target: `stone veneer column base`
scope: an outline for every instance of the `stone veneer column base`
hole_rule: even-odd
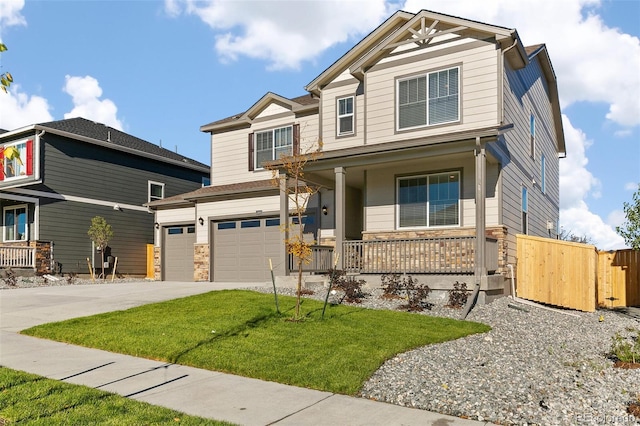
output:
[[[159,281],[162,279],[161,272],[161,248],[156,246],[154,248],[154,280]]]
[[[209,244],[194,244],[194,281],[199,282],[205,282],[209,281],[210,255]]]

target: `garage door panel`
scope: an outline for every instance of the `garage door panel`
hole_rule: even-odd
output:
[[[165,281],[193,281],[194,277],[194,245],[196,241],[194,225],[168,227],[164,229],[163,262],[162,261],[164,277]]]

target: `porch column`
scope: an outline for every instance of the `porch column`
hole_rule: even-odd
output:
[[[334,168],[335,178],[335,252],[337,256],[339,256],[337,265],[336,266],[337,269],[343,269],[344,262],[343,243],[345,239],[345,216],[346,194],[346,170],[342,167],[338,167]]]
[[[476,186],[475,197],[475,202],[476,210],[475,212],[476,230],[475,264],[474,269],[475,282],[478,287],[481,284],[483,279],[486,280],[487,273],[486,262],[486,239],[485,235],[486,223],[486,159],[485,144],[480,142],[480,137],[476,137],[475,162],[475,182]]]
[[[288,178],[286,174],[281,174],[279,178],[280,200],[280,223],[283,230],[283,246],[282,250],[284,251],[284,272],[287,277],[289,274],[289,269],[287,245],[286,243],[289,239],[289,198],[287,186],[288,184]]]

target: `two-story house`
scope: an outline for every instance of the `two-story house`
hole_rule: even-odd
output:
[[[196,231],[184,248],[188,256],[195,255],[195,271],[186,271],[185,279],[258,282],[270,280],[269,258],[279,276],[286,275],[290,269],[279,224],[291,223],[289,199],[271,182],[271,173],[263,167],[268,162],[278,163],[280,154],[301,151],[321,141],[322,155],[305,166],[305,178],[321,187],[307,207],[305,229],[322,246],[332,246],[343,269],[356,274],[417,273],[434,288],[448,289],[454,281],[481,282],[484,297],[503,293],[508,264],[516,264],[515,234],[521,233],[556,238],[559,211],[559,158],[566,154],[556,80],[545,44],[525,47],[515,30],[428,11],[413,14],[399,10],[306,86],[307,94],[291,100],[269,92],[246,111],[202,126],[200,130],[211,134],[211,186],[152,204],[166,237],[157,240],[159,263],[165,263],[167,250],[174,250],[168,234],[176,224],[195,223]]]
[[[40,273],[63,272],[89,273],[89,264],[101,270],[101,254],[96,252],[87,233],[93,216],[103,216],[112,227],[114,235],[109,243],[108,270],[116,266],[117,273],[140,276],[147,275],[147,245],[154,244],[154,215],[143,204],[196,189],[208,182],[210,169],[206,165],[108,126],[82,118],[73,118],[27,126],[0,134],[0,156],[3,160],[0,176],[0,231],[0,268],[23,268]]]

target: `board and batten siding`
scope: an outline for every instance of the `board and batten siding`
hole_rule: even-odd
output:
[[[249,171],[248,165],[249,161],[248,140],[248,135],[253,132],[257,132],[296,124],[300,124],[300,143],[302,153],[308,147],[318,142],[318,114],[314,114],[296,118],[294,114],[276,115],[273,119],[268,120],[263,117],[255,122],[249,127],[220,133],[216,133],[211,136],[212,155],[211,160],[212,166],[211,179],[212,185],[221,185],[250,182],[260,180],[271,179],[271,171],[261,169]]]
[[[442,158],[429,158],[411,162],[404,162],[401,167],[397,165],[376,169],[367,173],[365,215],[366,231],[387,231],[396,229],[396,177],[403,176],[422,175],[452,171],[460,171],[461,175],[461,221],[460,226],[467,227],[475,226],[475,166],[473,153],[469,151],[469,155],[460,155],[443,160]],[[499,169],[496,164],[487,164],[487,193],[486,208],[487,214],[486,223],[488,227],[500,224],[499,209],[498,183]]]
[[[510,161],[503,165],[502,191],[503,195],[503,223],[508,229],[508,239],[509,243],[508,262],[515,263],[516,249],[515,235],[522,232],[522,186],[526,187],[528,192],[528,234],[534,236],[556,238],[559,212],[559,162],[555,131],[547,86],[537,59],[533,59],[523,70],[512,70],[505,61],[504,86],[505,123],[513,123],[514,128],[505,134],[503,142],[510,155]],[[535,116],[535,156],[530,155],[530,113]],[[541,191],[541,154],[545,155],[546,166],[545,193]],[[547,221],[552,221],[554,228],[550,235],[547,229]]]
[[[496,125],[499,117],[498,92],[498,65],[500,52],[493,43],[482,43],[475,40],[469,42],[470,47],[466,50],[463,44],[457,51],[443,55],[421,59],[417,55],[415,61],[406,63],[401,55],[393,62],[388,62],[381,66],[375,66],[367,73],[365,90],[366,96],[367,144],[380,143],[419,137],[424,137]],[[449,68],[459,65],[461,82],[460,89],[461,123],[457,124],[429,127],[408,131],[396,132],[396,79],[403,77]]]

